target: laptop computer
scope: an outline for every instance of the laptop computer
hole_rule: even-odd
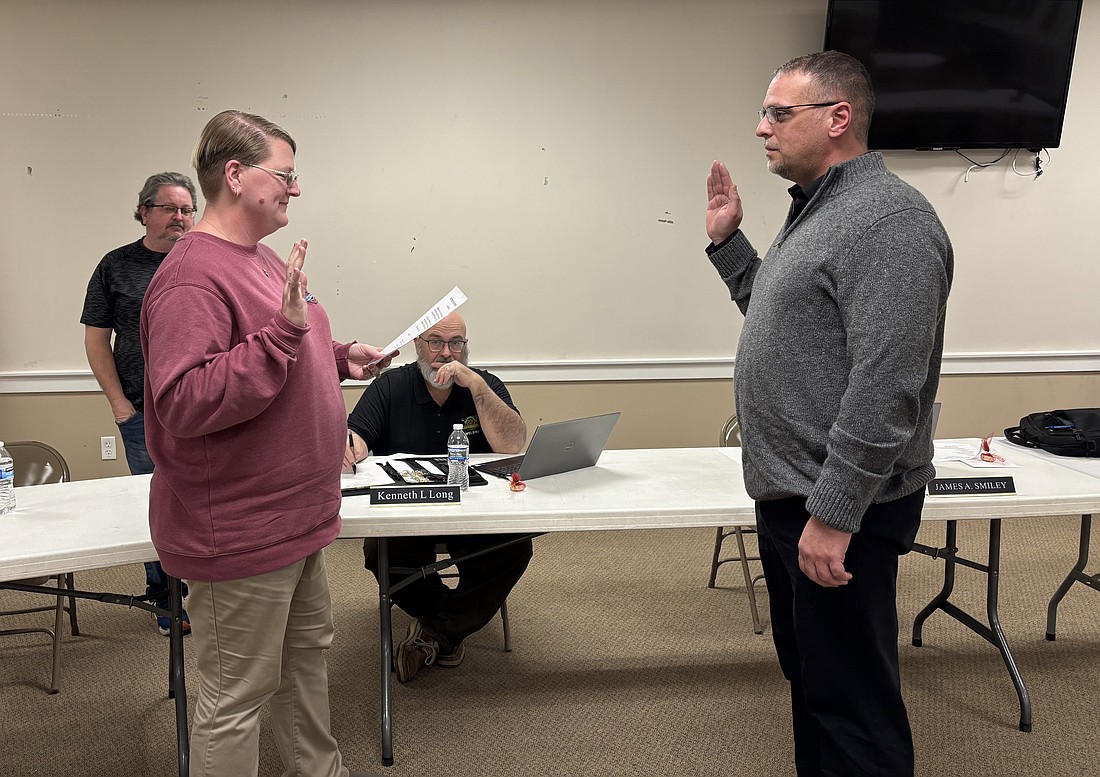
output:
[[[596,464],[620,415],[620,411],[602,415],[551,423],[541,424],[536,428],[525,454],[476,465],[476,469],[486,473],[506,478],[517,472],[522,480],[527,480],[589,467]]]

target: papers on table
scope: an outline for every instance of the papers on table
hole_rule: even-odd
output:
[[[995,462],[986,462],[980,458],[980,446],[958,441],[949,442],[935,441],[933,462],[940,462],[959,461],[973,468],[1015,468],[1020,466],[1009,461]]]
[[[389,475],[385,473],[378,462],[372,461],[364,461],[357,464],[355,474],[349,471],[341,473],[341,489],[358,488],[367,488],[374,485],[392,485],[394,481]]]
[[[341,490],[346,495],[365,493],[373,486],[392,486],[443,485],[447,482],[446,456],[395,454],[390,456],[377,458],[373,457],[356,465],[356,472],[342,471],[341,478]],[[471,486],[487,485],[487,481],[476,469],[469,468],[469,482]]]
[[[383,354],[391,354],[441,320],[456,309],[467,300],[466,295],[456,286],[438,302],[427,311],[401,334],[382,349]],[[371,362],[372,365],[378,363],[382,359],[378,359]]]

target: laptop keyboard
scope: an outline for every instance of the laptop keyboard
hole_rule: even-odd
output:
[[[503,476],[509,476],[519,471],[523,461],[523,457],[519,456],[511,459],[506,459],[482,465],[481,469],[492,474]]]

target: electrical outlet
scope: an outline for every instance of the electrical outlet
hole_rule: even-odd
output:
[[[101,437],[101,460],[116,460],[116,440],[114,436]]]

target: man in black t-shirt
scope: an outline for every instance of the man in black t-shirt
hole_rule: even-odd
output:
[[[153,472],[153,463],[146,448],[143,417],[144,361],[140,344],[139,320],[143,298],[150,281],[176,240],[193,226],[196,209],[196,190],[191,178],[176,172],[164,172],[148,177],[140,193],[133,217],[144,226],[146,235],[141,239],[105,254],[90,279],[80,322],[85,325],[85,347],[89,364],[109,403],[123,443],[129,469],[133,475]],[[159,562],[147,562],[147,593],[167,590],[167,580]],[[157,616],[157,627],[161,634],[169,635],[170,619],[166,616]],[[190,631],[190,625],[184,614],[184,634]],[[160,600],[158,606],[167,607],[167,600]]]
[[[526,441],[526,426],[503,383],[494,374],[468,366],[469,351],[465,322],[453,312],[414,340],[418,361],[382,374],[367,387],[349,418],[351,438],[346,464],[364,459],[368,453],[381,456],[399,453],[440,455],[446,453],[446,442],[455,423],[461,423],[470,441],[470,453],[519,454]],[[531,540],[524,540],[471,560],[458,562],[459,582],[454,589],[446,587],[437,574],[428,576],[393,594],[393,601],[415,619],[405,639],[397,645],[395,663],[399,682],[407,682],[426,666],[457,667],[464,657],[463,639],[483,627],[500,608],[526,568],[532,554]],[[443,542],[452,556],[471,553],[510,539],[503,535],[460,535],[450,536],[394,538],[389,542],[391,566],[420,568],[436,561],[436,545]],[[364,544],[366,567],[378,575],[376,541],[368,538]]]

